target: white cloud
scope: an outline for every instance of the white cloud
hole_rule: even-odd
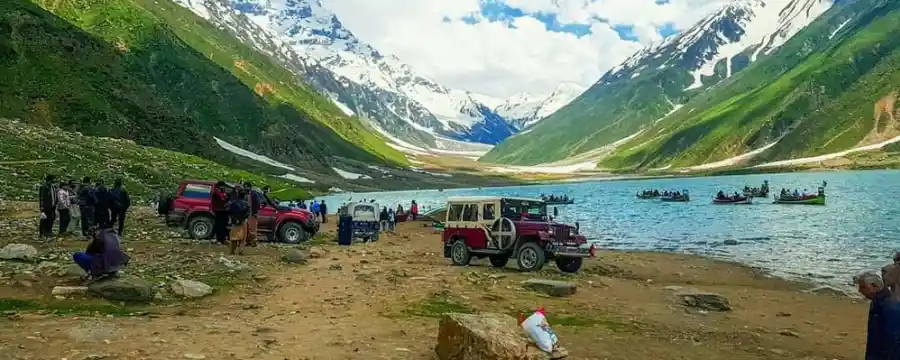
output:
[[[506,97],[523,91],[535,93],[548,92],[561,82],[574,82],[586,86],[593,84],[606,71],[616,65],[642,46],[661,39],[657,29],[667,25],[680,29],[688,27],[729,0],[671,0],[667,3],[657,5],[657,0],[494,0],[531,14],[555,14],[560,23],[589,25],[593,33],[579,38],[573,34],[548,31],[543,23],[532,17],[522,17],[512,20],[513,28],[501,23],[484,21],[474,24],[468,24],[458,19],[480,13],[480,0],[324,0],[325,5],[335,11],[343,23],[360,38],[383,52],[395,55],[421,73],[446,86],[474,91],[497,97]],[[623,40],[612,26],[631,26],[638,41]]]

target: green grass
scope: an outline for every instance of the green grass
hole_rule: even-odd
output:
[[[463,313],[470,314],[475,312],[475,310],[460,300],[449,294],[443,293],[438,294],[434,294],[421,302],[403,310],[403,314],[410,316],[427,317],[438,318],[447,313]]]
[[[119,305],[105,301],[99,300],[95,301],[73,300],[33,300],[11,299],[0,299],[0,312],[38,312],[47,313],[60,316],[88,315],[137,316],[141,316],[149,314],[145,307],[130,305]]]
[[[242,181],[249,180],[257,184],[268,184],[275,189],[286,189],[298,195],[311,196],[303,190],[297,189],[295,184],[272,177],[259,175],[255,172],[235,169],[195,156],[139,145],[127,140],[108,139],[86,136],[55,129],[51,129],[0,119],[0,198],[22,200],[37,200],[37,186],[46,174],[52,173],[63,179],[80,179],[85,176],[105,178],[108,182],[117,176],[125,179],[125,185],[133,197],[149,199],[159,191],[174,191],[174,187],[183,179],[224,179],[230,181]],[[40,163],[32,160],[41,159]]]
[[[55,126],[89,135],[131,139],[140,144],[196,155],[235,167],[245,167],[246,161],[220,148],[213,139],[214,135],[241,147],[303,168],[324,167],[330,157],[337,156],[367,162],[405,165],[405,157],[391,148],[354,118],[347,118],[329,101],[301,83],[300,79],[224,32],[218,30],[170,0],[9,0],[0,3],[0,84],[0,116],[20,119],[39,126]]]

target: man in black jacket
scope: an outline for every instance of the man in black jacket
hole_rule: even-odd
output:
[[[123,181],[121,178],[117,178],[114,184],[114,188],[109,191],[109,199],[110,213],[111,217],[110,222],[111,226],[117,226],[117,232],[120,237],[123,236],[125,215],[131,204],[129,194],[123,185]]]
[[[79,208],[81,215],[81,231],[85,239],[90,239],[93,235],[93,229],[95,221],[95,212],[97,201],[95,191],[91,184],[91,179],[86,176],[83,180],[77,195],[79,200]]]
[[[95,218],[95,222],[97,226],[102,229],[111,228],[110,219],[110,209],[109,192],[107,188],[106,188],[102,179],[97,179],[96,182],[95,193],[96,199]]]
[[[40,219],[39,232],[39,237],[50,237],[53,233],[53,226],[56,216],[57,194],[58,189],[54,183],[55,179],[55,175],[46,175],[45,182],[40,185],[39,192]]]

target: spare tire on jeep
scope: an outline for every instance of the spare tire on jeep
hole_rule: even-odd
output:
[[[166,193],[162,192],[159,195],[159,202],[157,206],[157,211],[159,215],[167,215],[172,209],[173,204],[175,199],[175,197]]]

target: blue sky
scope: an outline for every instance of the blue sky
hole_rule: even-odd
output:
[[[559,16],[555,13],[543,12],[529,13],[524,10],[496,0],[480,0],[480,13],[463,16],[459,19],[444,18],[444,22],[451,22],[455,20],[459,20],[472,25],[485,21],[489,22],[502,23],[511,28],[515,28],[513,21],[518,18],[531,17],[538,20],[545,25],[547,31],[572,34],[579,37],[591,35],[591,25],[583,23],[564,23],[559,20]],[[639,41],[638,37],[634,32],[634,26],[623,24],[610,24],[611,28],[617,32],[622,40]],[[678,32],[671,22],[657,28],[657,33],[664,38],[673,35]],[[595,16],[591,20],[603,23],[609,23],[607,19]],[[668,3],[670,0],[655,0],[655,3],[660,5]]]

